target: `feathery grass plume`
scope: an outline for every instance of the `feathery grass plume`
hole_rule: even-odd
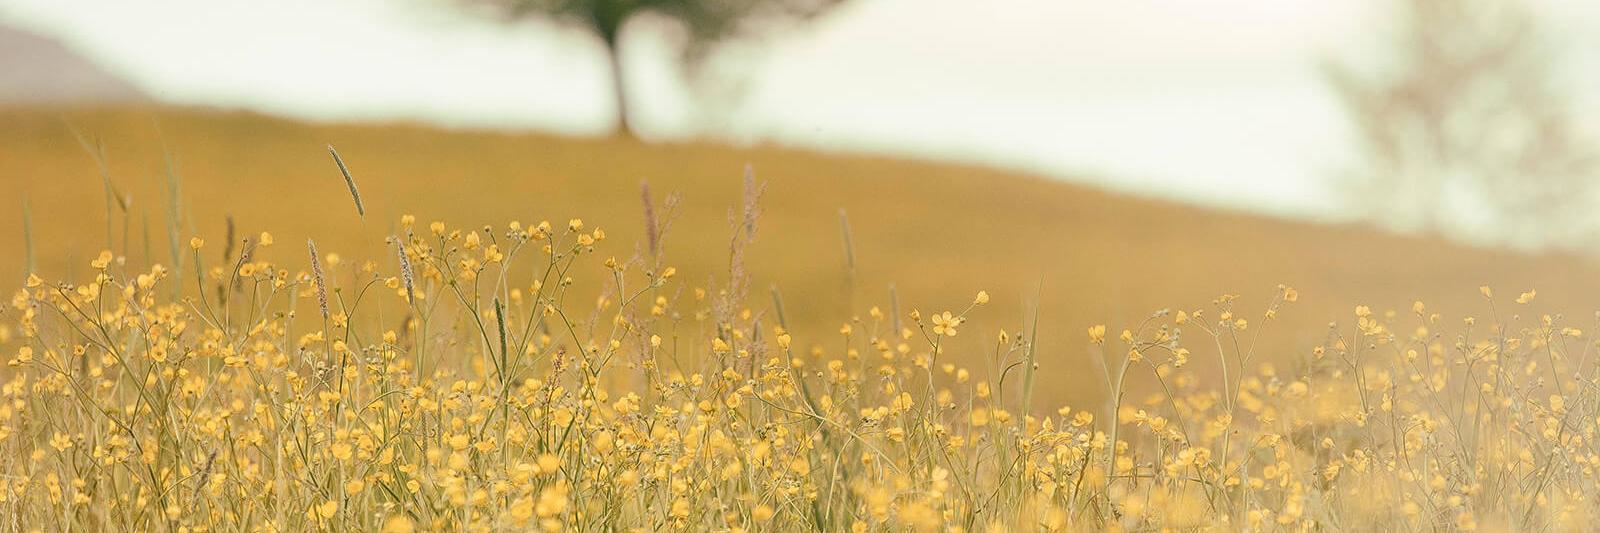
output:
[[[713,307],[713,314],[720,323],[727,323],[731,317],[735,307],[734,303],[743,300],[748,292],[749,274],[746,269],[745,250],[756,237],[757,223],[760,213],[759,203],[765,189],[765,183],[757,183],[751,166],[747,163],[743,177],[743,189],[742,200],[737,219],[731,209],[729,216],[733,229],[729,244],[728,280],[726,289],[721,292]]]
[[[226,263],[232,259],[232,254],[234,247],[234,241],[236,233],[235,220],[231,214],[225,217],[225,231],[224,246],[222,254],[222,262]]]
[[[747,238],[753,239],[756,232],[756,224],[759,217],[759,203],[766,187],[766,183],[757,184],[752,165],[747,164],[745,168],[743,182],[742,221],[747,234]]]
[[[217,450],[213,449],[208,454],[206,459],[203,464],[198,477],[195,488],[195,493],[197,494],[204,489],[208,482],[215,464],[215,460],[217,456]]]
[[[414,278],[412,266],[408,256],[404,242],[397,237],[390,237],[395,242],[401,271],[401,276],[404,286],[408,303],[414,303]]]
[[[361,197],[353,177],[345,163],[332,145],[330,143],[327,148],[343,177],[350,192],[358,212],[358,216],[364,217],[365,212]]]
[[[321,265],[320,255],[312,239],[308,239],[307,243],[311,262],[311,268],[313,276],[313,280],[316,291],[317,301],[322,316],[325,320],[330,317],[326,287],[325,277]]]
[[[649,186],[648,181],[641,180],[640,186],[647,246],[649,253],[653,259],[659,256],[659,228]]]

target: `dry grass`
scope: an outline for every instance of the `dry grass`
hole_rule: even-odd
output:
[[[581,216],[606,221],[614,239],[632,245],[645,242],[638,183],[647,178],[659,204],[674,193],[683,198],[670,218],[684,230],[660,244],[686,278],[701,286],[726,270],[730,208],[740,203],[739,171],[748,163],[768,186],[761,230],[771,237],[752,242],[746,255],[756,293],[775,286],[789,296],[791,329],[809,336],[828,332],[872,303],[888,303],[891,285],[903,302],[953,302],[983,288],[998,296],[991,319],[1015,331],[1030,316],[1035,295],[1042,295],[1041,361],[1052,386],[1039,391],[1040,400],[1084,402],[1106,395],[1094,373],[1080,372],[1084,356],[1076,333],[1095,323],[1136,321],[1155,308],[1203,306],[1221,292],[1238,291],[1244,301],[1264,304],[1279,281],[1303,291],[1302,311],[1283,318],[1285,331],[1314,332],[1348,316],[1351,302],[1403,308],[1415,299],[1462,311],[1475,308],[1475,286],[1542,289],[1549,312],[1587,316],[1600,294],[1600,271],[1575,257],[1518,255],[1465,248],[1426,239],[1394,237],[1361,227],[1311,225],[1125,197],[1052,181],[980,168],[831,155],[761,147],[742,149],[696,144],[643,145],[619,140],[450,131],[407,125],[315,125],[233,113],[158,109],[79,112],[0,110],[0,184],[15,204],[31,203],[36,262],[42,273],[78,274],[87,255],[103,247],[137,259],[174,263],[167,229],[172,219],[166,165],[169,153],[180,176],[180,232],[218,242],[207,261],[221,261],[225,218],[235,218],[241,236],[270,229],[286,243],[314,238],[323,251],[354,259],[393,256],[383,245],[402,213],[469,226]],[[74,138],[73,129],[104,142],[112,183],[132,204],[127,220],[115,220],[112,245],[106,246],[105,196],[95,162]],[[1262,350],[1274,358],[1307,354],[1321,334],[1263,337]],[[369,213],[355,217],[343,179],[325,148],[336,145],[359,184]],[[23,254],[21,215],[0,216],[0,251]],[[847,212],[856,256],[849,270],[840,233],[840,210]],[[2,261],[0,279],[22,279],[22,261]]]
[[[1417,302],[1409,314],[1380,315],[1358,306],[1353,327],[1332,329],[1311,356],[1283,368],[1259,360],[1257,335],[1299,299],[1297,290],[1282,286],[1265,309],[1246,309],[1227,296],[1200,310],[1156,313],[1114,336],[1095,325],[1082,338],[1112,394],[1109,404],[1033,411],[1021,408],[1037,384],[1035,330],[1007,332],[983,324],[992,298],[986,291],[952,311],[888,316],[877,307],[833,333],[798,340],[785,328],[782,304],[757,313],[741,295],[740,266],[708,289],[687,287],[675,270],[638,255],[619,261],[605,232],[578,221],[477,229],[423,228],[405,216],[394,262],[351,265],[320,256],[337,275],[242,256],[232,267],[204,267],[204,239],[190,239],[192,279],[106,251],[93,260],[84,283],[47,283],[35,275],[13,296],[0,342],[10,356],[0,408],[0,504],[9,530],[561,530],[821,530],[1303,529],[1575,529],[1591,522],[1599,417],[1594,342],[1551,317],[1516,320],[1537,298],[1531,291],[1509,301],[1483,289],[1486,319],[1447,319]],[[1188,369],[1195,357],[1216,358],[1224,379],[1207,385]],[[946,352],[986,345],[991,356],[970,367]],[[1124,389],[1141,377],[1159,384],[1159,394],[1140,395]],[[598,302],[572,295],[585,282],[605,287]],[[735,250],[753,225],[735,225]],[[276,238],[261,233],[255,245],[271,248]]]
[[[1578,260],[1489,253],[1363,231],[1284,223],[1136,200],[982,170],[773,150],[635,144],[391,127],[311,126],[240,115],[160,111],[160,141],[147,111],[69,114],[77,129],[105,138],[110,197],[90,158],[54,113],[9,111],[0,120],[0,171],[31,204],[30,245],[17,219],[1,230],[39,265],[1,313],[0,512],[5,530],[618,529],[982,530],[987,529],[1580,529],[1593,520],[1600,407],[1590,312],[1594,282]],[[337,143],[366,205],[363,218],[323,145]],[[180,157],[181,181],[163,177],[162,142]],[[1355,306],[1362,301],[1412,302],[1412,294],[1430,298],[1392,311]],[[681,203],[642,194],[640,176],[656,191],[684,191]],[[1498,296],[1479,282],[1542,290]],[[1230,287],[1262,288],[1244,296],[1205,296]],[[735,172],[747,159],[757,171],[741,185]],[[0,263],[20,280],[26,261]],[[242,229],[223,237],[228,216]]]

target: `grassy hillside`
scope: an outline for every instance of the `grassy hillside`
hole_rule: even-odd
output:
[[[975,168],[787,151],[446,131],[406,125],[309,125],[246,115],[176,110],[0,113],[1,277],[21,286],[0,310],[0,531],[56,523],[72,529],[366,531],[526,530],[1133,531],[1213,529],[1355,531],[1582,530],[1594,521],[1599,404],[1595,393],[1595,272],[1576,258],[1495,253],[1349,227],[1313,226],[1110,195],[1062,183]],[[651,179],[658,214],[667,191],[681,191],[662,264],[631,260],[645,231],[639,179]],[[731,228],[731,206],[749,204],[740,170],[748,163],[768,184],[758,242],[746,248],[751,216]],[[338,144],[360,184],[368,214],[360,218],[322,145]],[[102,177],[71,131],[103,140],[109,171]],[[1043,278],[1038,344],[1019,324]],[[875,305],[914,324],[895,341]],[[849,212],[855,269],[847,263],[838,210]],[[246,262],[237,252],[248,235],[261,244]],[[1009,372],[1034,358],[1039,372]]]
[[[87,273],[91,253],[108,242],[105,193],[94,163],[71,131],[103,141],[112,183],[132,201],[112,222],[111,248],[135,260],[170,258],[164,150],[173,154],[181,181],[181,233],[221,243],[225,217],[233,217],[242,236],[270,229],[279,244],[262,252],[287,265],[303,262],[305,238],[314,236],[323,250],[352,258],[393,258],[376,244],[394,231],[402,213],[467,227],[510,220],[563,222],[575,216],[608,231],[610,255],[628,256],[642,235],[639,182],[647,178],[659,204],[670,191],[683,197],[665,246],[668,260],[690,281],[726,275],[730,209],[739,204],[741,169],[748,163],[767,185],[759,237],[748,254],[758,293],[771,286],[806,298],[787,298],[797,344],[828,347],[842,319],[877,305],[889,310],[889,286],[896,285],[903,311],[960,309],[981,289],[995,295],[954,351],[979,369],[997,328],[1016,332],[1042,279],[1041,369],[1050,401],[1100,396],[1099,371],[1087,362],[1085,328],[1103,323],[1118,332],[1160,308],[1207,309],[1218,294],[1240,294],[1239,314],[1256,322],[1279,282],[1299,288],[1300,302],[1282,311],[1258,340],[1263,353],[1302,354],[1325,341],[1326,323],[1351,323],[1354,303],[1407,310],[1416,298],[1447,309],[1484,309],[1477,287],[1488,284],[1510,294],[1538,288],[1534,310],[1587,318],[1600,291],[1600,276],[1578,258],[1485,251],[1351,226],[1325,226],[1216,211],[1117,195],[1043,178],[980,168],[762,147],[741,148],[695,143],[644,144],[616,139],[573,139],[540,134],[451,131],[406,124],[309,124],[240,113],[162,109],[94,111],[0,110],[0,252],[14,259],[25,255],[22,204],[30,205],[34,261],[48,279]],[[337,145],[358,180],[368,213],[357,218],[343,184],[323,147]],[[853,277],[846,267],[839,210],[848,212],[855,258]],[[21,281],[23,260],[0,261],[0,279]]]

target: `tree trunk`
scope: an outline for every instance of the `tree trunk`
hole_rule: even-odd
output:
[[[613,131],[622,137],[632,139],[636,137],[631,120],[628,102],[627,87],[620,49],[618,40],[614,37],[604,40],[611,72],[616,113]]]

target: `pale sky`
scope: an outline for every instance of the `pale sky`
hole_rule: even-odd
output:
[[[1337,207],[1328,201],[1327,179],[1353,155],[1344,116],[1315,67],[1320,57],[1363,57],[1387,37],[1377,18],[1382,0],[1121,0],[856,0],[816,25],[734,52],[752,60],[741,103],[711,118],[698,114],[669,63],[670,49],[648,26],[627,51],[639,128],[648,137],[708,136],[732,142],[768,141],[834,150],[946,158],[1028,170],[1142,194],[1285,214],[1339,218]],[[540,23],[500,25],[439,7],[448,0],[148,0],[0,0],[0,21],[47,33],[168,102],[244,108],[321,120],[411,119],[453,126],[536,129],[576,134],[600,134],[612,121],[610,86],[600,50],[584,33]],[[1600,1],[1542,0],[1571,55],[1566,61],[1575,96],[1600,94]],[[1582,100],[1583,109],[1600,110],[1595,100]]]

